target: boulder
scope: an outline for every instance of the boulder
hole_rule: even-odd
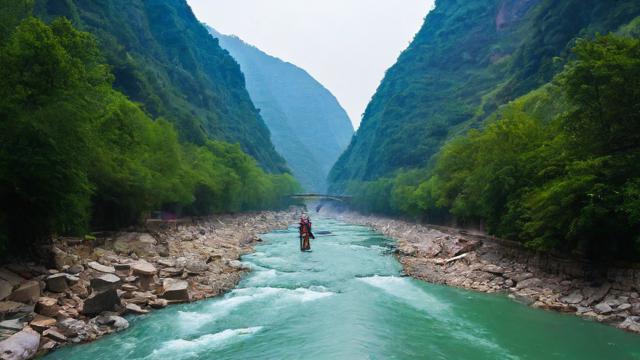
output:
[[[30,329],[26,329],[13,335],[7,339],[0,342],[0,355],[2,360],[24,360],[32,358],[37,353],[40,342],[40,334]]]
[[[607,314],[611,313],[613,310],[608,304],[603,302],[603,303],[596,304],[594,308],[597,313],[606,315]]]
[[[73,264],[75,265],[71,265],[66,271],[68,273],[74,275],[76,275],[84,271],[84,267],[80,264]]]
[[[168,306],[168,301],[165,299],[156,299],[149,303],[149,307],[150,306],[155,309],[159,309],[164,308]]]
[[[0,322],[0,329],[4,329],[16,331],[20,331],[22,330],[24,326],[24,322],[22,320],[18,319],[14,319],[10,320],[5,320]]]
[[[482,267],[481,270],[485,272],[497,275],[501,275],[504,273],[504,269],[502,267],[492,264],[487,264]]]
[[[1,279],[9,283],[12,287],[16,287],[25,281],[23,278],[7,269],[3,268],[0,268],[0,279]]]
[[[127,303],[125,308],[127,312],[141,315],[142,314],[146,314],[150,311],[149,310],[145,310],[140,307],[139,305],[131,303]]]
[[[103,273],[111,273],[111,274],[115,273],[115,268],[111,266],[106,266],[94,261],[87,263],[87,265],[92,269]]]
[[[206,272],[209,268],[206,262],[198,260],[193,259],[189,259],[186,264],[185,269],[189,274],[201,274]]]
[[[190,297],[188,289],[188,283],[187,281],[168,278],[163,280],[163,284],[164,292],[162,296],[164,299],[172,301],[189,301]]]
[[[106,290],[95,292],[90,296],[84,300],[84,306],[81,312],[86,315],[95,315],[100,313],[104,311],[113,311],[116,306],[120,304],[120,300],[117,293],[116,289],[106,289]]]
[[[559,299],[561,301],[568,304],[577,304],[583,301],[583,296],[580,290],[575,290],[570,294]]]
[[[5,299],[11,294],[13,290],[13,286],[7,281],[3,279],[0,279],[0,301]]]
[[[90,285],[93,291],[101,291],[107,289],[116,289],[120,287],[121,283],[121,279],[117,276],[113,274],[109,274],[107,273],[94,278],[90,280]]]
[[[25,303],[33,303],[36,299],[40,297],[41,291],[40,283],[34,280],[30,280],[25,282],[21,285],[10,295],[9,300]]]
[[[607,295],[611,288],[611,283],[603,283],[600,287],[594,288],[587,288],[582,291],[587,298],[587,302],[589,306],[590,305],[600,301]]]
[[[128,272],[130,270],[131,266],[130,264],[124,264],[118,263],[113,265],[116,271],[124,272]]]
[[[157,269],[151,264],[147,262],[141,261],[132,265],[132,268],[134,275],[143,276],[152,276],[156,275],[157,271]]]
[[[624,330],[637,333],[640,333],[640,316],[631,316],[627,318],[620,324],[617,327]]]
[[[17,302],[11,301],[2,301],[0,304],[0,319],[10,318],[14,317],[18,314],[24,313],[25,314],[31,313],[33,310],[33,306]]]
[[[118,316],[113,315],[115,316],[109,316],[109,319],[114,322],[110,325],[116,332],[118,332],[126,329],[129,327],[129,323],[125,318]]]
[[[94,324],[89,324],[84,322],[84,321],[71,318],[67,318],[58,322],[57,327],[63,335],[67,337],[72,342],[76,343],[95,339],[99,332],[98,327]]]
[[[53,275],[48,276],[45,281],[47,290],[52,292],[61,293],[65,291],[68,287],[67,280],[67,274],[62,273],[58,273]]]
[[[123,233],[117,237],[114,243],[114,249],[116,253],[128,255],[134,253],[140,257],[148,257],[155,256],[157,253],[155,249],[157,242],[149,233]]]
[[[520,273],[511,275],[510,278],[516,282],[517,283],[521,282],[528,279],[532,278],[535,276],[531,273],[526,272],[524,273]]]
[[[34,329],[40,332],[42,332],[51,327],[55,326],[57,322],[57,320],[51,317],[49,317],[41,315],[36,315],[36,317],[31,321],[29,325]]]
[[[37,302],[35,309],[36,313],[49,317],[57,317],[58,312],[61,308],[58,304],[57,299],[48,297],[40,297]]]
[[[521,281],[518,282],[516,286],[517,289],[521,289],[539,287],[542,283],[542,281],[538,278],[533,277],[535,278],[529,278],[525,280]]]
[[[58,331],[58,329],[53,328],[49,328],[43,332],[43,336],[58,342],[66,342],[68,338]]]

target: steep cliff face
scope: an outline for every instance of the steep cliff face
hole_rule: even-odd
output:
[[[247,88],[253,101],[259,109],[272,135],[272,140],[279,153],[283,155],[296,177],[307,191],[322,192],[326,190],[328,172],[339,156],[345,149],[353,134],[353,128],[347,115],[336,99],[328,90],[301,68],[269,55],[233,36],[222,35],[210,27],[211,35],[219,39],[221,46],[225,49],[237,60],[246,79]]]
[[[354,180],[370,180],[389,175],[398,169],[428,166],[432,157],[449,138],[471,127],[481,126],[483,121],[500,106],[547,82],[558,72],[569,57],[569,50],[577,37],[589,37],[598,32],[604,33],[615,30],[635,17],[640,11],[640,3],[633,1],[608,1],[492,0],[439,0],[413,41],[389,70],[367,108],[360,128],[347,149],[330,172],[331,189],[341,192],[348,182]]]
[[[243,150],[252,156],[268,171],[279,172],[286,169],[284,160],[279,156],[270,140],[270,134],[247,92],[243,76],[238,65],[197,20],[185,0],[113,0],[109,1],[87,0],[36,0],[36,14],[46,19],[61,16],[68,17],[81,29],[92,33],[97,37],[115,76],[115,87],[134,100],[143,104],[145,110],[155,117],[164,117],[176,125],[183,139],[199,144],[210,138],[241,144]]]

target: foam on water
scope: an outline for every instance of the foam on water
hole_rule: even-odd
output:
[[[237,329],[227,329],[217,333],[204,335],[192,340],[182,339],[170,340],[166,342],[158,349],[153,351],[149,357],[150,359],[171,357],[173,359],[182,359],[192,357],[203,351],[210,350],[215,350],[233,343],[244,340],[261,330],[263,327],[258,326],[254,327]]]
[[[401,300],[405,303],[419,310],[425,311],[431,314],[445,310],[447,306],[444,302],[440,301],[435,297],[427,293],[412,283],[409,279],[395,276],[380,276],[376,275],[371,277],[357,279],[371,286],[381,289],[386,293]]]

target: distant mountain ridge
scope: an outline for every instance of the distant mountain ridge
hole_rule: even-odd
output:
[[[259,49],[246,43],[237,37],[224,35],[209,27],[209,31],[240,65],[241,69],[245,76],[246,86],[253,101],[271,132],[273,142],[277,150],[286,160],[296,177],[307,191],[321,192],[327,190],[326,178],[331,168],[339,156],[346,148],[353,134],[353,128],[347,114],[336,99],[327,89],[304,70],[294,65],[267,54]]]

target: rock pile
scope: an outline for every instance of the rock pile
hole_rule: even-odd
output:
[[[247,269],[238,260],[240,256],[250,251],[253,243],[259,240],[258,234],[285,227],[291,222],[293,214],[285,212],[264,212],[170,223],[164,222],[148,222],[143,231],[120,233],[90,241],[66,238],[57,239],[52,246],[53,268],[49,269],[35,264],[11,264],[0,268],[0,358],[25,359],[51,351],[62,344],[88,342],[107,334],[123,330],[129,326],[123,314],[144,314],[171,304],[196,300],[218,295],[233,288]]]
[[[610,268],[605,271],[596,272],[591,265],[564,259],[556,259],[547,254],[538,254],[519,247],[514,244],[477,233],[436,226],[424,226],[402,221],[350,213],[337,215],[347,222],[371,227],[385,235],[396,240],[398,257],[408,275],[430,282],[490,293],[501,292],[518,301],[534,307],[579,315],[629,331],[640,333],[640,269],[625,268],[621,269]]]

